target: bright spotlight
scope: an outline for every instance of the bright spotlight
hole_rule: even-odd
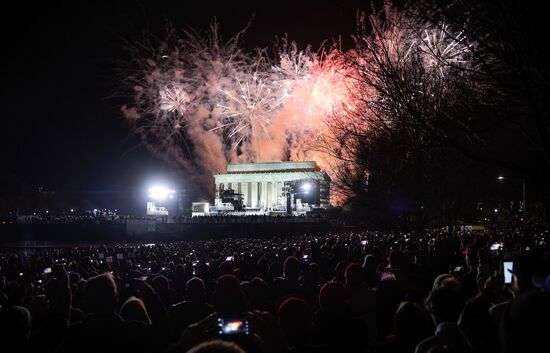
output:
[[[167,188],[163,186],[154,186],[148,190],[149,192],[149,196],[151,199],[158,200],[164,200],[167,198],[173,199],[175,191]]]
[[[311,184],[307,183],[304,184],[300,187],[305,191],[307,192],[308,191],[311,189]]]
[[[500,177],[499,175],[497,179],[500,180],[504,180],[504,176],[501,175]]]

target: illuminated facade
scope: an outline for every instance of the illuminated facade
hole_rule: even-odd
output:
[[[226,204],[224,197],[228,190],[239,197],[245,210],[272,211],[287,211],[290,207],[293,211],[308,210],[318,207],[325,208],[330,205],[330,178],[313,160],[303,162],[277,162],[228,164],[226,174],[215,174],[216,197],[215,206],[222,207]]]

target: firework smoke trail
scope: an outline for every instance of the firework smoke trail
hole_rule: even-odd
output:
[[[323,157],[312,149],[311,142],[330,132],[329,125],[335,122],[341,124],[346,118],[346,112],[354,108],[354,101],[365,101],[365,97],[358,97],[352,92],[354,74],[343,62],[339,51],[335,48],[313,52],[308,45],[303,51],[285,38],[273,63],[262,50],[249,54],[241,49],[240,42],[244,30],[225,41],[218,35],[218,25],[214,20],[208,33],[200,33],[193,30],[184,31],[182,37],[171,29],[166,40],[160,43],[148,41],[132,48],[133,68],[125,77],[125,84],[132,92],[133,104],[121,109],[146,147],[159,156],[203,180],[215,173],[224,171],[228,162],[298,160],[315,159],[323,166]],[[413,57],[420,57],[428,68],[443,73],[449,64],[462,65],[466,62],[468,47],[462,44],[460,35],[456,38],[447,35],[445,29],[437,31],[427,26],[411,28],[407,25],[380,29],[380,34],[385,36],[391,60],[406,60]]]
[[[278,58],[273,63],[261,49],[252,54],[244,52],[239,45],[243,30],[224,42],[218,34],[218,25],[214,20],[208,33],[204,34],[192,30],[184,31],[181,37],[171,29],[166,40],[158,44],[148,41],[132,48],[132,70],[126,72],[125,83],[132,93],[134,104],[122,107],[123,114],[132,125],[134,132],[140,136],[143,144],[155,154],[182,168],[202,183],[214,173],[223,172],[227,163],[314,159],[323,164],[320,156],[316,156],[308,143],[326,132],[326,119],[334,119],[347,97],[337,55],[311,52],[310,46],[301,51],[292,43],[279,50]]]
[[[223,135],[212,131],[220,125],[218,104],[224,100],[219,91],[234,85],[230,77],[234,77],[247,66],[252,59],[239,48],[239,41],[243,31],[224,42],[218,35],[218,27],[215,21],[211,24],[210,33],[204,34],[189,30],[182,37],[169,27],[167,39],[163,42],[157,43],[149,39],[138,45],[131,46],[132,68],[126,74],[125,85],[131,89],[134,99],[134,105],[122,107],[123,114],[132,124],[134,132],[140,136],[144,145],[158,156],[182,168],[199,179],[215,172],[223,171],[230,154],[224,147],[225,142]]]

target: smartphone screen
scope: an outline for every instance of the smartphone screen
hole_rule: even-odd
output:
[[[243,334],[248,335],[249,333],[248,321],[238,318],[226,318],[220,317],[222,318],[218,318],[218,326],[220,335],[230,335]]]
[[[509,284],[512,283],[512,273],[508,271],[511,270],[513,270],[513,261],[504,261],[503,264],[504,282],[505,284]]]
[[[49,266],[48,268],[45,268],[43,272],[45,274],[49,274],[53,271],[52,270]]]

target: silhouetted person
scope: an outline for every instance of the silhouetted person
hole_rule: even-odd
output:
[[[234,342],[230,342],[219,340],[211,340],[213,341],[208,341],[200,344],[194,347],[187,351],[187,353],[245,353],[245,351]]]
[[[319,296],[320,309],[315,316],[316,329],[314,343],[318,345],[327,346],[329,351],[335,351],[358,352],[363,350],[367,343],[365,339],[368,333],[366,325],[359,319],[354,318],[348,303],[349,293],[346,287],[340,282],[333,281],[327,283],[321,288]]]
[[[416,353],[421,353],[428,352],[432,347],[440,345],[454,346],[465,352],[471,352],[472,350],[466,337],[460,328],[457,323],[464,306],[464,300],[461,294],[450,287],[442,286],[431,291],[426,301],[426,305],[432,317],[433,321],[436,326],[435,335],[419,343],[416,349]]]
[[[165,276],[161,275],[152,278],[151,285],[162,301],[167,308],[176,303],[180,300],[180,297],[175,290],[172,289],[168,280]]]
[[[152,324],[144,304],[141,300],[135,297],[129,297],[126,301],[121,307],[120,312],[120,316],[126,321],[138,321],[142,322],[146,324]]]
[[[550,292],[535,290],[523,294],[519,296],[505,309],[499,329],[500,336],[501,352],[506,353],[535,352],[543,352],[548,350],[548,337],[550,330]]]
[[[299,280],[301,269],[301,264],[299,260],[294,256],[290,256],[285,260],[283,268],[283,276],[278,278],[274,281],[273,288],[276,298],[280,301],[289,296],[294,295],[303,296],[303,289],[298,280]]]
[[[490,309],[495,298],[496,287],[499,291],[502,286],[501,279],[495,276],[486,281],[484,288],[475,296],[467,301],[459,319],[459,325],[467,338],[474,351],[479,352],[495,353],[499,351],[498,338],[498,325],[494,323],[490,315]]]
[[[214,310],[213,306],[207,303],[206,300],[205,285],[202,279],[194,277],[187,282],[185,290],[185,300],[172,306],[171,310],[172,320],[176,335],[179,336],[184,329],[190,324],[198,322],[213,312]]]
[[[354,316],[361,319],[368,328],[368,335],[367,339],[369,347],[373,347],[377,340],[377,329],[376,314],[375,310],[376,306],[376,292],[369,287],[365,281],[365,270],[357,264],[353,263],[346,268],[345,276],[346,284],[349,290],[349,303]]]
[[[300,298],[291,297],[283,302],[278,309],[278,316],[279,324],[285,335],[288,345],[297,349],[301,352],[307,352],[311,344],[311,339],[314,329],[313,319],[311,309],[308,302]]]
[[[377,322],[378,340],[383,341],[392,332],[394,315],[399,305],[404,298],[404,292],[401,283],[395,280],[389,279],[379,281],[376,291],[376,307],[375,307]]]
[[[234,275],[226,274],[218,278],[214,298],[214,309],[218,314],[227,315],[235,315],[243,313],[247,308],[244,295],[242,292],[238,278]]]
[[[28,342],[30,337],[32,324],[30,312],[25,308],[21,306],[11,306],[0,312],[0,343],[3,351],[8,348],[12,352],[26,352],[28,349]]]
[[[66,339],[59,352],[99,352],[103,353],[112,352],[152,352],[158,343],[146,324],[136,321],[125,322],[117,313],[118,303],[118,291],[112,275],[108,273],[90,278],[86,284],[85,291],[85,304],[88,315],[84,321],[71,327]]]
[[[258,277],[256,277],[250,281],[243,284],[243,288],[248,302],[250,306],[250,309],[262,310],[266,311],[273,312],[272,299],[270,289],[264,280]]]
[[[402,302],[395,313],[393,334],[387,337],[385,343],[376,352],[409,353],[414,353],[416,347],[419,342],[431,336],[433,332],[433,327],[429,315],[426,310],[416,303],[410,302]]]
[[[535,255],[526,253],[516,256],[510,259],[513,261],[512,279],[512,283],[510,288],[514,297],[516,297],[524,293],[527,293],[535,288],[532,281],[535,274],[542,267]],[[512,301],[506,301],[493,306],[490,310],[490,314],[494,322],[497,323],[501,322],[503,314]]]
[[[369,254],[365,256],[362,267],[363,267],[365,275],[365,280],[367,285],[371,288],[376,287],[376,286],[378,282],[376,270],[377,270],[378,262],[375,256],[371,254]]]

